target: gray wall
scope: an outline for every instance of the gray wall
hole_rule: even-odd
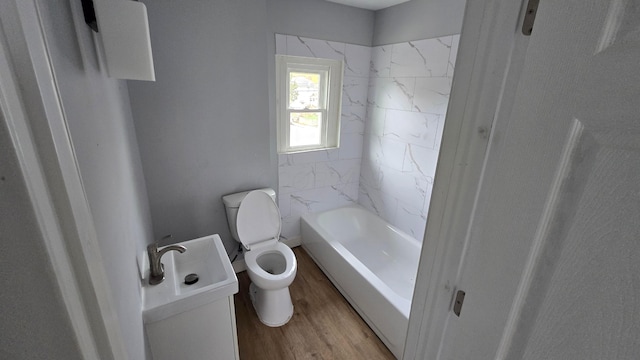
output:
[[[254,188],[277,186],[277,165],[275,155],[275,144],[270,138],[268,87],[267,83],[266,2],[253,0],[218,1],[200,0],[183,1],[165,0],[146,1],[156,73],[157,82],[129,82],[129,92],[147,186],[155,236],[159,238],[169,234],[173,235],[172,243],[219,232],[230,252],[235,246],[229,232],[221,195]]]
[[[267,0],[267,7],[270,31],[274,33],[307,37],[324,40],[329,40],[360,45],[371,46],[374,29],[374,12],[320,0]],[[274,41],[272,36],[270,42]]]
[[[144,335],[141,314],[140,280],[137,274],[136,255],[143,251],[152,238],[150,217],[144,182],[125,82],[108,78],[99,58],[91,30],[82,22],[82,9],[79,1],[59,0],[40,0],[39,5],[42,15],[52,63],[80,170],[96,230],[100,249],[115,305],[127,352],[131,359],[145,359]],[[76,14],[74,19],[71,6]]]
[[[372,41],[374,46],[431,38],[461,33],[462,22],[466,0],[411,0],[411,1],[378,11],[375,16],[375,27]]]
[[[311,34],[318,38],[357,43],[370,44],[373,25],[373,12],[343,6],[319,0],[285,0],[189,1],[155,0],[147,2],[153,52],[156,69],[156,83],[129,82],[129,93],[147,185],[155,235],[158,239],[172,233],[174,242],[215,233],[221,234],[229,253],[236,247],[230,235],[221,196],[233,192],[267,186],[277,189],[277,161],[275,139],[275,109],[273,105],[275,32],[290,33],[298,35]],[[316,11],[310,18],[309,10]]]
[[[37,222],[7,129],[4,119],[0,114],[0,243],[3,249],[0,253],[0,286],[2,293],[0,300],[0,357],[7,360],[16,359],[79,359],[81,354],[64,304],[49,260],[42,236],[38,229]]]

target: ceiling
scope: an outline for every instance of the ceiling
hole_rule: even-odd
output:
[[[378,10],[395,5],[409,1],[410,0],[326,0],[332,2],[360,8],[371,10]]]

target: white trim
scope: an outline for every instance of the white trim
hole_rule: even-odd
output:
[[[284,243],[286,245],[291,248],[294,248],[301,245],[301,239],[300,235],[295,237],[289,238],[280,238],[280,242]],[[244,259],[244,258],[236,260],[232,263],[235,273],[239,273],[245,271],[246,271],[246,263]]]
[[[280,241],[285,244],[291,248],[294,248],[301,245],[301,237],[299,236],[295,236],[297,237],[285,238],[281,238]]]
[[[464,254],[469,232],[475,213],[475,206],[485,167],[485,157],[492,139],[494,122],[502,111],[510,106],[510,94],[505,90],[512,86],[519,73],[527,40],[523,40],[517,31],[523,7],[522,1],[506,2],[495,0],[467,1],[451,96],[437,169],[414,295],[403,359],[439,359],[453,298],[464,262]]]
[[[11,134],[28,187],[31,199],[62,296],[83,356],[88,359],[127,359],[126,353],[97,242],[97,238],[86,196],[82,183],[50,59],[37,2],[33,0],[13,0],[9,11],[0,15],[4,27],[0,30],[9,42],[3,45],[1,73],[3,81],[1,85],[7,108],[6,114]],[[79,4],[71,4],[76,22]],[[12,67],[12,63],[19,62],[20,68]]]

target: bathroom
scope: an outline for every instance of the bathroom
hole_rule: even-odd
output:
[[[55,74],[60,79],[59,90],[92,215],[102,258],[118,260],[104,262],[128,358],[141,360],[148,356],[139,312],[141,302],[137,280],[129,275],[137,271],[136,257],[121,259],[119,253],[140,254],[152,240],[164,245],[219,233],[231,257],[238,249],[231,236],[221,196],[234,192],[265,187],[276,189],[283,222],[282,237],[299,245],[299,216],[356,202],[421,241],[423,235],[428,202],[446,107],[446,96],[450,87],[456,35],[460,33],[465,1],[413,0],[378,12],[319,0],[217,1],[146,1],[156,77],[156,82],[118,81],[105,78],[97,35],[85,30],[79,2],[37,2]],[[327,41],[360,51],[361,71],[347,78],[357,95],[343,102],[343,125],[340,149],[299,154],[277,155],[274,100],[275,56],[288,48],[277,49],[278,36],[283,43],[298,39],[311,43]],[[447,85],[436,90],[444,99],[422,124],[429,130],[417,136],[430,145],[426,146],[410,139],[412,128],[401,117],[398,129],[383,126],[375,99],[366,99],[371,85],[369,64],[377,55],[390,51],[393,44],[401,44],[399,50],[412,48],[409,42],[435,38],[445,52],[443,69],[437,74]],[[397,184],[379,183],[383,179],[396,179]],[[380,75],[378,81],[385,81],[395,74]]]
[[[221,198],[230,193],[265,187],[275,188],[282,221],[281,237],[291,245],[300,243],[300,215],[325,210],[357,202],[415,238],[422,240],[438,149],[451,79],[456,44],[464,3],[425,1],[421,8],[434,14],[434,21],[406,16],[416,8],[401,3],[394,9],[375,12],[321,1],[275,1],[266,3],[266,15],[251,2],[231,5],[207,2],[183,3],[170,1],[155,1],[147,4],[156,72],[156,82],[129,82],[128,89],[156,239],[172,234],[172,243],[218,232],[233,259],[238,247],[231,238]],[[275,97],[275,54],[333,58],[342,52],[351,69],[345,70],[340,148],[295,154],[276,154]],[[401,87],[391,102],[384,103],[387,94],[376,94],[375,89],[384,87],[391,77],[402,77],[413,93],[415,78],[435,80],[430,97],[416,94],[416,99],[424,100],[424,105],[403,97]],[[415,46],[428,49],[434,69],[426,69],[424,63],[417,73],[410,72],[414,60],[410,40],[432,39],[432,43],[417,42]],[[455,11],[459,20],[440,25],[431,23]],[[371,66],[380,68],[373,79],[369,78]],[[310,22],[308,13],[321,20]],[[433,94],[445,94],[444,98],[433,99]],[[396,121],[384,121],[385,113]],[[391,52],[398,64],[391,64]],[[236,26],[236,18],[244,19]]]
[[[639,255],[640,113],[636,104],[640,88],[637,1],[577,1],[551,2],[481,0],[466,2],[415,0],[374,12],[317,0],[170,1],[147,1],[157,83],[126,81],[109,77],[101,37],[85,23],[81,0],[7,0],[0,3],[0,238],[4,247],[0,255],[0,359],[152,359],[143,318],[150,289],[172,288],[193,294],[195,287],[176,282],[177,251],[164,254],[167,279],[155,287],[140,280],[148,245],[174,243],[216,233],[217,260],[202,250],[204,264],[228,265],[228,280],[243,263],[230,234],[222,196],[238,191],[266,187],[275,188],[283,216],[282,241],[294,246],[300,265],[316,266],[304,256],[306,226],[316,210],[325,209],[312,195],[323,188],[336,193],[340,201],[357,196],[358,203],[394,222],[410,212],[412,221],[395,223],[420,240],[420,231],[425,231],[403,356],[407,359],[594,359],[633,358],[640,350],[638,320],[639,277]],[[411,172],[428,185],[421,158],[407,128],[391,129],[365,114],[364,129],[356,111],[345,113],[349,143],[324,158],[304,159],[302,154],[277,155],[274,55],[306,49],[288,44],[304,45],[344,43],[344,50],[370,48],[372,55],[390,44],[411,44],[459,33],[463,24],[452,89],[426,229],[416,223],[427,203],[428,186],[412,199],[383,192],[391,174]],[[361,81],[385,83],[385,77],[351,75],[345,92],[362,87]],[[134,9],[137,15],[145,5],[136,1],[93,0],[99,3]],[[296,295],[297,320],[309,315],[307,298]],[[322,334],[336,338],[346,337],[338,321],[324,322],[335,329]],[[169,351],[181,348],[175,329],[164,342]],[[395,137],[411,140],[398,147],[376,146]],[[216,321],[203,321],[213,331],[196,333],[208,338],[222,327]],[[367,107],[378,105],[375,86],[367,90]],[[313,356],[304,337],[294,350]],[[290,287],[306,284],[304,269]],[[246,280],[239,296],[248,297],[246,272],[237,273]],[[287,181],[288,174],[300,174],[307,182]],[[333,288],[343,305],[358,319],[358,315]],[[336,176],[318,176],[326,165]],[[360,159],[359,174],[347,170]],[[354,97],[347,100],[352,111],[359,106]],[[332,288],[324,275],[312,276]],[[349,330],[376,342],[376,336]],[[290,328],[285,325],[272,330],[277,334]],[[298,240],[296,217],[302,218]],[[387,108],[385,117],[399,109]]]

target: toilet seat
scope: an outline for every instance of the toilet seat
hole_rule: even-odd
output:
[[[262,247],[271,244],[277,243],[280,235],[281,227],[281,219],[279,210],[273,199],[268,195],[261,191],[251,191],[245,197],[239,207],[236,220],[238,237],[246,249],[250,250],[254,247]]]
[[[245,257],[246,266],[256,275],[269,282],[271,286],[278,287],[278,283],[282,281],[288,281],[295,275],[297,268],[295,255],[291,249],[286,245],[278,241],[275,245],[260,247],[254,250],[246,252]],[[278,274],[272,274],[264,270],[258,263],[258,258],[269,253],[279,253],[284,257],[285,265],[285,270]]]
[[[271,197],[262,191],[252,191],[245,196],[238,210],[237,219],[237,230],[239,239],[248,251],[245,254],[245,262],[253,282],[261,288],[267,288],[271,289],[288,286],[296,275],[297,265],[295,255],[289,247],[278,241],[281,228],[281,218],[277,206]],[[285,270],[277,274],[269,273],[263,266],[268,267],[272,266],[267,259],[261,266],[258,259],[270,253],[277,253],[283,257],[279,260],[284,261]]]

